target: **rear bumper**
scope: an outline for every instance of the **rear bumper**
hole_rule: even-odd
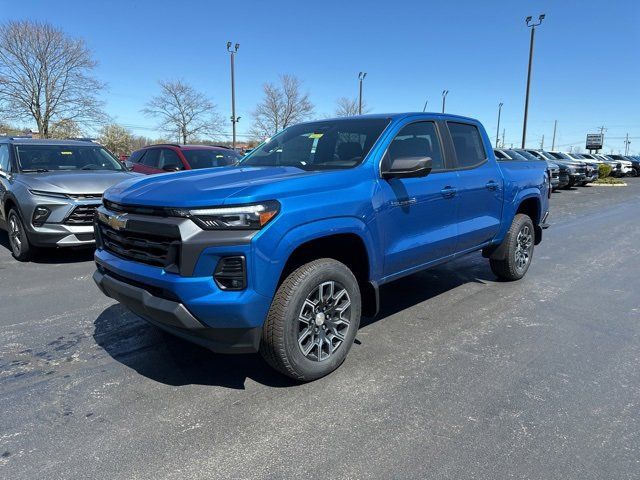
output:
[[[97,270],[93,276],[94,281],[103,293],[125,305],[131,311],[145,320],[175,335],[219,353],[252,353],[258,351],[262,331],[261,327],[237,328],[212,328],[199,321],[183,304],[177,301],[172,301],[152,294],[142,287],[131,284],[116,278],[105,271]]]

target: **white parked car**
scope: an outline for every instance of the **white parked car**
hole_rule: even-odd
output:
[[[621,170],[622,176],[631,175],[633,174],[633,166],[632,162],[626,159],[621,155],[615,155],[611,154],[613,155],[608,155],[608,157],[617,162],[621,164]]]

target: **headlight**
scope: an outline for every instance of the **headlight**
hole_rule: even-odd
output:
[[[178,216],[187,217],[194,221],[197,225],[206,230],[222,230],[226,229],[231,230],[257,230],[262,228],[272,219],[276,216],[279,211],[280,206],[277,201],[269,201],[261,203],[237,206],[222,207],[202,208],[187,210],[172,210]]]

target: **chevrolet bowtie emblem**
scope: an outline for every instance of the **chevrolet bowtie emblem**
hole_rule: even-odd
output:
[[[111,227],[116,230],[121,230],[125,228],[127,224],[128,220],[126,213],[121,215],[109,216],[107,220],[107,224]]]

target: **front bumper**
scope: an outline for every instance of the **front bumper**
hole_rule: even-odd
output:
[[[67,247],[90,246],[95,245],[94,229],[92,225],[72,225],[46,223],[39,227],[31,226],[29,230],[29,240],[33,245],[41,247]]]
[[[197,319],[184,304],[178,301],[169,300],[153,294],[146,290],[143,286],[130,283],[121,278],[117,278],[107,270],[100,266],[93,276],[94,281],[104,294],[120,302],[138,316],[172,334],[205,347],[217,353],[252,353],[258,351],[262,332],[261,327],[227,328],[211,328]]]

